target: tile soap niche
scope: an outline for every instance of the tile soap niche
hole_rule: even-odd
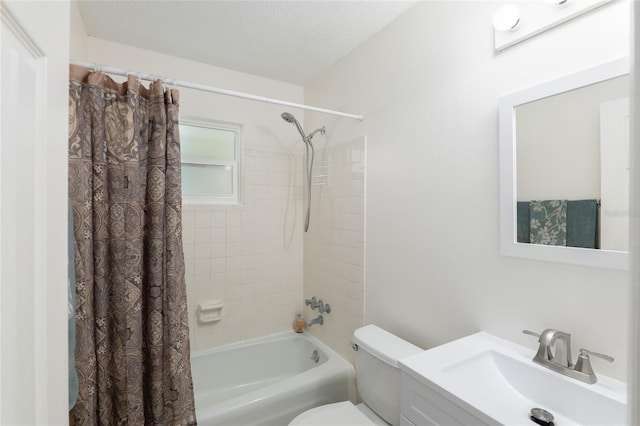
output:
[[[197,308],[197,314],[198,322],[203,323],[213,323],[219,321],[223,318],[222,311],[224,305],[222,300],[212,300],[200,303]]]

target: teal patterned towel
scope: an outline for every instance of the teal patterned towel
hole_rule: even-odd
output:
[[[517,243],[530,243],[530,202],[522,202],[518,201],[517,204]]]
[[[567,246],[573,247],[594,248],[598,247],[597,235],[598,233],[597,219],[598,205],[598,200],[594,199],[582,200],[568,201],[567,206]]]
[[[530,242],[534,244],[553,245],[566,246],[566,238],[567,200],[547,200],[541,201],[535,200],[530,202]]]

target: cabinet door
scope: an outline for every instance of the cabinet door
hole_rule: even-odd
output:
[[[498,425],[494,420],[481,418],[476,414],[472,413],[446,398],[440,393],[429,387],[403,372],[401,378],[401,416],[414,425],[419,426],[457,426],[472,425],[476,426],[487,425]]]
[[[66,253],[67,205],[68,85],[69,41],[69,3],[65,1],[0,1],[1,54],[0,65],[0,337],[0,425],[64,424],[68,423],[67,332],[67,257]]]
[[[400,426],[416,426],[415,424],[410,421],[405,417],[402,415],[401,414],[400,422]]]

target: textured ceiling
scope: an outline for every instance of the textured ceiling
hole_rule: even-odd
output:
[[[411,6],[416,1],[321,1],[317,0],[295,1],[244,1],[164,1],[80,0],[79,7],[88,35],[99,38],[251,74],[302,85],[311,81],[324,70],[376,33]]]

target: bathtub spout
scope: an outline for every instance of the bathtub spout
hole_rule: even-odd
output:
[[[317,324],[322,325],[324,321],[322,315],[319,315],[318,317],[314,319],[307,322],[307,326],[309,327],[315,324]]]

